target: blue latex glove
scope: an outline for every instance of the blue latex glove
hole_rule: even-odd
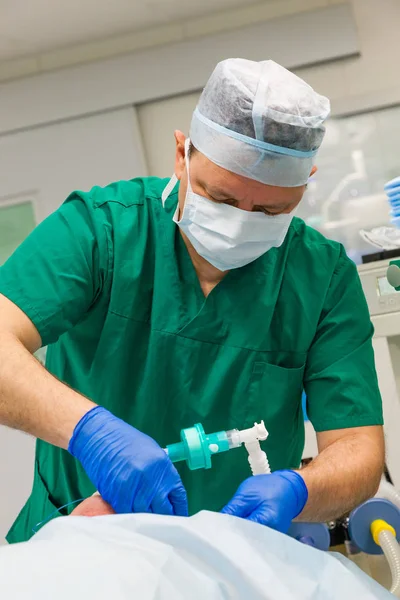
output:
[[[292,520],[303,510],[308,498],[308,491],[304,480],[297,472],[287,470],[273,472],[273,474],[252,476],[243,482],[232,499],[223,509],[222,513],[240,517],[257,522],[284,533],[288,531]]]
[[[75,428],[67,450],[80,461],[90,479],[106,502],[118,513],[147,512],[169,515],[187,516],[188,509],[186,492],[177,471],[165,452],[152,438],[134,428],[101,407],[97,406],[84,415]]]

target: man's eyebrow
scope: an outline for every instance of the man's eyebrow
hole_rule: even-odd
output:
[[[225,190],[220,188],[215,188],[200,180],[199,182],[206,191],[212,196],[222,196],[228,198],[226,199],[231,199],[233,198],[232,194]]]

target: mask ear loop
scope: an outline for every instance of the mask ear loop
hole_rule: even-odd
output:
[[[165,204],[165,203],[168,198],[174,189],[178,181],[178,180],[175,174],[171,177],[171,178],[167,185],[164,189],[161,196],[162,204],[164,208]]]

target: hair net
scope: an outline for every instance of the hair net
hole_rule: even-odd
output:
[[[217,65],[204,89],[192,118],[190,137],[194,146],[214,163],[230,171],[266,184],[287,187],[301,186],[307,182],[317,152],[325,133],[324,122],[330,111],[330,104],[327,98],[318,94],[300,78],[273,61],[255,62],[243,59],[227,59]]]

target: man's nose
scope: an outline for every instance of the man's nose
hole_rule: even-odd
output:
[[[250,199],[243,199],[239,202],[237,206],[242,210],[249,211],[249,212],[253,211],[254,206],[254,202],[249,198]]]

